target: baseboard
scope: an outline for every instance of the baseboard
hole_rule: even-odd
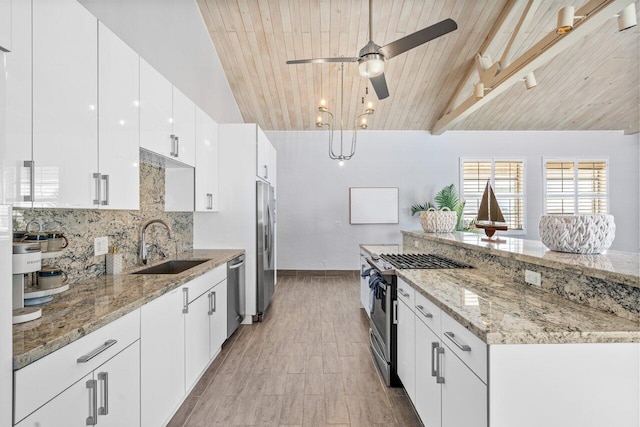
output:
[[[283,278],[286,277],[332,277],[351,278],[355,278],[359,277],[359,270],[282,270],[278,269],[278,276]]]

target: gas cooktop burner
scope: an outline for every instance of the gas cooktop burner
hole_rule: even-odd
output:
[[[471,266],[437,255],[431,254],[381,254],[380,257],[391,264],[396,269],[449,269],[472,268]]]

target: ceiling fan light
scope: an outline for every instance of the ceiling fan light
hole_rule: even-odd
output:
[[[359,64],[359,72],[362,77],[369,78],[375,77],[381,75],[384,71],[384,61],[383,57],[379,54],[369,54],[362,58]]]
[[[637,22],[636,14],[635,3],[632,3],[625,7],[622,11],[618,16],[618,25],[619,31],[623,31],[636,26]]]

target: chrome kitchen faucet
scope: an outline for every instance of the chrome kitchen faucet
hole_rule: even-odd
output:
[[[157,223],[164,225],[167,229],[169,238],[172,238],[172,230],[170,226],[162,219],[157,218],[146,221],[142,226],[141,229],[140,256],[141,264],[147,265],[147,248],[145,236],[146,231],[149,225]]]

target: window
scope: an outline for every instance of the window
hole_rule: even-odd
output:
[[[607,180],[608,164],[607,160],[552,160],[546,159],[544,164],[545,168],[545,212],[549,214],[606,214],[608,210],[608,184]]]
[[[470,221],[476,218],[487,181],[490,180],[499,205],[510,230],[525,230],[525,208],[524,204],[525,194],[524,174],[525,174],[524,160],[472,159],[461,159],[461,196],[466,202],[463,215],[465,221]]]

